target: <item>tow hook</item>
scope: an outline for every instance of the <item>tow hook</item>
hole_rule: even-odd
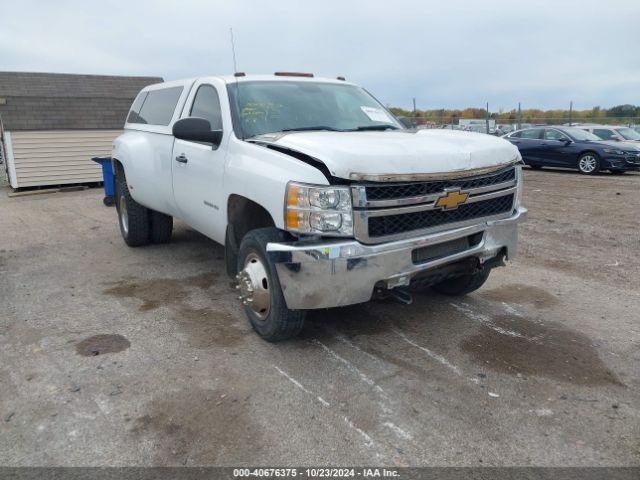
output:
[[[407,305],[412,304],[413,300],[411,293],[405,288],[399,287],[395,287],[397,288],[390,289],[387,293],[394,299],[400,303]]]

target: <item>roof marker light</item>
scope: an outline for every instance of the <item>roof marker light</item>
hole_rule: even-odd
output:
[[[313,73],[293,72],[275,72],[274,75],[277,76],[285,76],[300,77],[304,77],[313,78],[314,77]]]

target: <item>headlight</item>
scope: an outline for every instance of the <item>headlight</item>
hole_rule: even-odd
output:
[[[522,205],[523,187],[523,182],[522,165],[518,165],[514,168],[516,168],[516,179],[517,183],[516,198],[515,207],[517,208]]]
[[[286,197],[285,222],[287,230],[292,232],[341,236],[353,236],[353,228],[352,205],[349,187],[322,186],[310,185],[293,182],[287,184]]]
[[[610,154],[620,155],[624,155],[626,152],[623,151],[618,149],[609,149],[605,148],[604,151],[605,153]]]

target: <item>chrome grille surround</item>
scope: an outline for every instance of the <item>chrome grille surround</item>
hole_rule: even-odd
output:
[[[369,244],[409,238],[420,235],[482,223],[487,221],[507,218],[514,212],[519,176],[517,166],[512,164],[508,166],[498,166],[491,172],[480,175],[423,182],[384,183],[384,182],[351,184],[354,210],[354,233],[357,240]],[[489,206],[489,200],[510,196],[501,202],[498,210],[488,210],[488,214],[481,208],[468,208],[469,218],[464,215],[439,215],[440,212],[448,212],[435,206],[436,201],[450,190],[459,190],[470,194],[467,200],[462,206],[483,202]],[[379,225],[371,229],[369,219],[389,216],[389,222],[396,218],[401,222],[400,231],[380,234]],[[415,219],[415,228],[411,228],[411,222],[401,219],[406,214]],[[441,217],[444,223],[434,224],[428,213],[433,212],[432,217]],[[424,194],[408,196],[395,196],[415,192]],[[368,197],[368,192],[375,192],[374,199]],[[425,215],[414,215],[422,211]],[[428,226],[424,228],[421,223]]]

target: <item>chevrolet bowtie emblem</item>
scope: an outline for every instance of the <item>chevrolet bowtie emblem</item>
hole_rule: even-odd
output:
[[[450,191],[445,194],[437,199],[435,203],[435,207],[440,208],[444,210],[452,210],[458,208],[462,204],[466,202],[469,196],[469,192],[462,192],[459,190],[455,191]]]

